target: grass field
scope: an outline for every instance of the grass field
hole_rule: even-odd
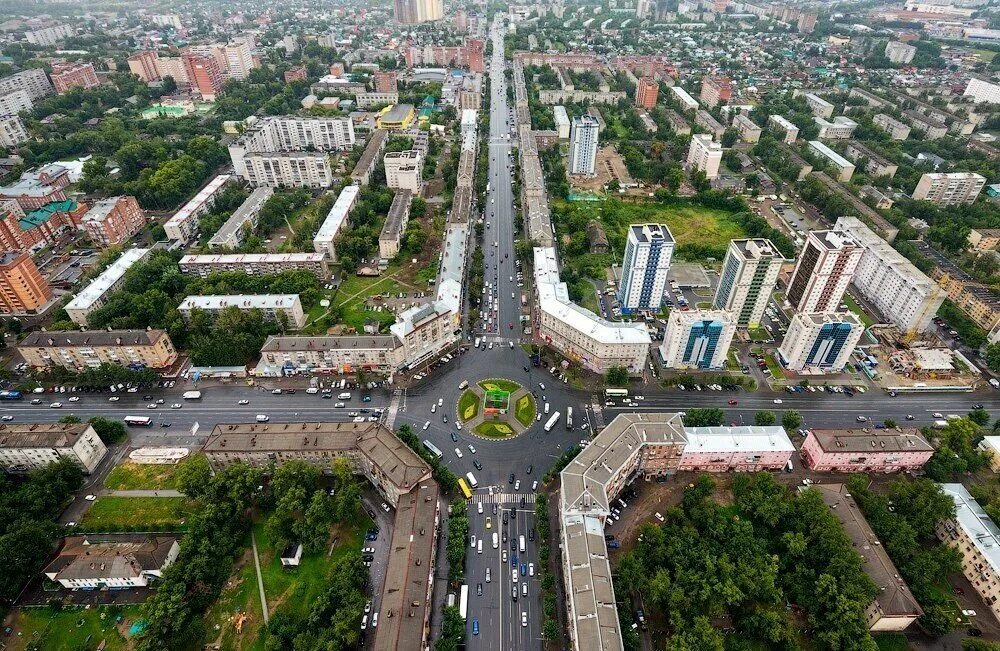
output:
[[[116,490],[175,489],[175,483],[174,474],[179,466],[170,464],[140,464],[125,462],[113,468],[106,478],[104,484],[105,488]]]
[[[751,341],[758,342],[764,342],[768,341],[771,337],[770,333],[762,327],[757,328],[749,329],[748,333]]]
[[[183,497],[125,497],[103,496],[98,498],[84,516],[80,524],[81,530],[98,532],[109,531],[147,531],[170,530],[183,527],[184,520],[195,510],[193,502]]]
[[[883,633],[872,636],[880,651],[908,651],[911,647],[908,642],[906,636],[900,633]]]
[[[90,651],[96,649],[104,641],[106,651],[115,651],[127,648],[127,641],[116,625],[116,620],[121,616],[123,629],[130,624],[138,612],[138,607],[109,606],[89,609],[77,608],[58,610],[50,608],[31,608],[18,611],[13,624],[15,634],[3,639],[7,649],[20,650],[29,648],[44,651],[58,651],[69,649]]]
[[[536,410],[533,398],[529,395],[525,395],[518,400],[515,407],[515,417],[523,426],[528,427],[534,422],[536,415]]]
[[[998,53],[990,50],[975,49],[971,51],[981,60],[986,63],[991,63]]]
[[[490,379],[477,383],[486,391],[506,391],[512,393],[518,390],[521,386],[519,383],[507,380],[499,379]]]
[[[511,436],[515,433],[512,427],[502,422],[494,422],[486,421],[474,428],[474,432],[482,436],[490,438],[506,438]]]
[[[866,328],[870,327],[875,323],[874,319],[865,312],[849,294],[845,293],[843,298],[844,302],[848,307],[850,311],[855,313],[860,319]]]
[[[458,405],[459,418],[463,421],[467,421],[472,419],[478,414],[480,402],[480,398],[475,392],[468,390],[461,395]]]
[[[363,332],[364,322],[369,319],[378,320],[387,326],[395,322],[396,318],[392,311],[373,311],[367,308],[365,304],[368,299],[378,294],[389,294],[395,296],[402,292],[412,292],[412,287],[401,283],[391,276],[402,271],[400,267],[391,267],[379,277],[366,277],[351,275],[346,276],[340,286],[332,303],[341,310],[343,323],[354,328],[358,332]]]

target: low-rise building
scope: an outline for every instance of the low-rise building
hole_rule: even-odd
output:
[[[680,86],[675,85],[670,87],[670,90],[683,110],[688,111],[694,111],[698,109],[699,105],[698,101]]]
[[[893,63],[898,63],[907,64],[912,61],[917,51],[915,47],[899,41],[888,41],[884,51],[885,56]]]
[[[351,175],[352,184],[358,186],[363,186],[368,184],[387,141],[388,133],[385,129],[377,129],[372,131],[361,157],[358,161]]]
[[[410,104],[396,104],[384,108],[380,111],[376,120],[377,128],[392,131],[402,131],[408,129],[414,121],[416,116],[414,106]]]
[[[113,263],[109,266],[83,290],[76,295],[64,308],[72,321],[80,325],[86,326],[89,313],[105,304],[108,296],[123,285],[126,272],[135,264],[144,258],[152,249],[134,248],[127,250]]]
[[[30,255],[22,251],[6,251],[0,255],[0,314],[17,315],[34,314],[46,305],[53,297],[51,286],[38,269]]]
[[[993,435],[989,436],[984,436],[976,448],[985,453],[989,459],[990,468],[995,473],[1000,472],[1000,436]]]
[[[864,325],[856,315],[850,312],[841,313],[796,313],[793,317],[778,352],[779,358],[787,369],[800,373],[821,373],[841,371],[853,352],[864,331]]]
[[[337,336],[303,337],[270,336],[261,349],[261,357],[256,372],[257,376],[276,377],[299,374],[336,374],[351,375],[359,371],[391,377],[395,370],[405,364],[401,342],[391,335],[378,336]]]
[[[733,125],[739,133],[741,139],[745,142],[750,143],[754,143],[758,142],[762,132],[762,129],[748,117],[743,114],[738,114],[733,121]]]
[[[198,232],[198,217],[207,212],[214,206],[215,201],[225,188],[228,183],[235,178],[230,174],[220,174],[215,177],[207,184],[190,200],[168,220],[164,224],[164,229],[168,239],[185,243],[191,241]]]
[[[361,187],[357,185],[350,185],[344,187],[313,239],[314,252],[326,254],[332,262],[336,263],[337,259],[335,245],[335,241],[341,230],[348,221],[349,215],[357,200]]]
[[[855,473],[914,471],[919,470],[929,461],[934,452],[933,448],[917,429],[814,429],[809,430],[802,448],[802,456],[807,466],[814,471]]]
[[[144,330],[43,331],[30,332],[18,345],[18,352],[27,364],[34,368],[46,368],[61,367],[79,371],[97,367],[102,364],[159,369],[171,367],[177,359],[177,352],[166,330]]]
[[[399,93],[396,91],[389,92],[358,92],[355,97],[356,104],[359,109],[366,110],[380,106],[399,104]]]
[[[970,231],[968,238],[970,247],[978,251],[988,251],[995,250],[1000,247],[1000,229],[977,228]]]
[[[399,254],[402,239],[408,223],[413,194],[410,190],[400,189],[395,195],[379,237],[379,249],[380,257],[389,260]]]
[[[921,616],[923,611],[864,516],[845,484],[815,484],[810,490],[817,490],[825,503],[841,523],[854,548],[861,557],[863,569],[879,590],[875,598],[865,610],[866,623],[871,632],[903,631]]]
[[[844,182],[849,181],[855,170],[855,166],[849,161],[820,141],[808,141],[809,147],[812,151],[828,161],[833,166],[837,173],[837,180]]]
[[[82,63],[66,62],[53,64],[51,76],[52,84],[58,94],[63,94],[74,88],[80,88],[87,89],[99,86],[100,82],[96,75],[93,65],[89,63]]]
[[[926,173],[922,175],[912,194],[912,199],[930,201],[940,206],[974,203],[985,186],[987,180],[980,174],[968,172],[956,172],[952,173]]]
[[[782,426],[740,426],[735,427],[684,427],[683,432],[686,441],[679,461],[678,470],[698,472],[753,472],[783,469],[796,450]]]
[[[400,190],[408,190],[418,197],[422,190],[422,178],[423,156],[417,150],[406,150],[408,151],[390,152],[384,155],[384,163],[387,187]]]
[[[870,92],[858,87],[852,87],[849,92],[849,97],[854,98],[859,98],[865,101],[868,106],[874,108],[879,108],[887,106],[893,106],[890,102]]]
[[[708,130],[715,139],[720,140],[725,132],[726,127],[719,122],[712,114],[705,110],[698,110],[695,114],[695,124],[703,128]]]
[[[834,105],[813,93],[803,93],[804,97],[810,109],[814,116],[822,118],[831,118],[833,113]]]
[[[736,322],[732,313],[724,310],[703,310],[699,309],[690,311],[672,310],[667,321],[663,342],[659,349],[662,362],[665,368],[700,369],[718,369],[723,367],[727,358],[729,347],[736,330]]]
[[[970,97],[974,102],[979,103],[1000,104],[1000,85],[992,81],[973,76],[969,80],[968,84],[963,94],[964,97]]]
[[[209,248],[226,247],[235,249],[242,245],[245,235],[255,227],[260,213],[266,203],[274,194],[273,187],[265,186],[255,189],[250,195],[232,214],[213,236],[208,243]]]
[[[894,177],[899,167],[861,143],[856,141],[850,141],[847,145],[845,152],[847,157],[856,163],[863,159],[866,163],[864,168],[866,173],[874,177],[882,176],[890,178]]]
[[[553,115],[555,126],[559,139],[564,141],[568,141],[570,137],[570,121],[566,109],[563,105],[555,105],[553,108]]]
[[[182,273],[195,274],[204,278],[213,273],[228,272],[234,271],[251,275],[262,275],[278,273],[289,270],[307,270],[322,278],[328,278],[330,273],[327,256],[323,253],[309,252],[300,253],[184,255],[179,262],[179,268]]]
[[[814,122],[819,128],[818,137],[822,139],[848,139],[852,137],[854,132],[858,125],[855,121],[844,116],[837,116],[832,122],[820,117],[814,117]]]
[[[793,144],[797,138],[799,130],[798,127],[782,116],[777,114],[769,116],[768,123],[769,127],[778,132],[782,137],[782,141],[787,144]]]
[[[684,117],[676,111],[672,109],[664,109],[665,115],[670,127],[676,135],[687,135],[691,133],[691,129],[690,125]]]
[[[283,314],[288,326],[297,329],[305,324],[305,317],[298,294],[268,294],[246,295],[235,295],[214,295],[188,296],[182,300],[177,309],[186,321],[190,321],[193,310],[201,310],[215,316],[224,309],[234,307],[242,311],[259,310],[266,321],[279,322]]]
[[[20,117],[16,115],[0,115],[0,147],[9,148],[14,148],[30,138],[24,124]]]
[[[943,519],[935,525],[935,533],[942,542],[958,550],[962,557],[962,572],[994,616],[1000,617],[1000,529],[961,483],[941,484],[942,492],[953,500],[955,505],[955,516]]]
[[[0,249],[11,251],[34,251],[55,243],[68,231],[74,232],[80,228],[82,216],[88,208],[71,199],[46,204],[39,208],[25,212],[15,199],[0,199]]]
[[[164,570],[175,561],[179,553],[178,537],[174,535],[120,534],[102,534],[98,536],[74,536],[65,538],[57,555],[43,570],[43,574],[50,580],[72,590],[112,590],[145,587],[162,577]]]
[[[67,196],[64,190],[70,183],[68,169],[56,163],[52,163],[31,171],[24,172],[17,181],[9,185],[0,187],[0,199],[15,199],[24,211],[38,209],[50,203],[67,200]]]
[[[461,338],[460,314],[439,299],[426,304],[413,307],[398,315],[398,320],[390,327],[390,331],[402,344],[402,353],[406,367],[414,367],[431,358],[439,357]]]
[[[61,423],[1,423],[0,428],[0,467],[10,473],[25,473],[65,459],[79,466],[86,475],[92,473],[107,454],[107,448],[90,424],[84,423],[67,424]]]
[[[941,138],[947,134],[948,128],[946,124],[935,118],[921,113],[915,110],[907,110],[902,113],[912,123],[912,128],[920,133],[928,140],[933,140]]]
[[[105,247],[117,245],[127,241],[143,229],[146,221],[145,213],[134,196],[116,196],[96,202],[82,218],[82,225],[93,243],[101,247]]]
[[[873,123],[889,134],[892,139],[901,141],[907,139],[911,130],[909,126],[902,122],[886,114],[879,113],[874,116]]]

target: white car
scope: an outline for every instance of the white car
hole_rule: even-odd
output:
[[[180,403],[174,403],[170,405],[171,410],[172,409],[180,409],[184,406]]]
[[[426,421],[422,428],[422,430],[426,430],[429,428],[430,422],[431,421]]]
[[[534,576],[535,572],[534,565],[533,563],[529,563],[528,566],[528,572],[529,576]]]
[[[521,623],[522,627],[526,627],[527,626],[527,622],[528,616],[526,612],[522,612],[521,615]]]
[[[247,399],[240,399],[237,404],[240,405],[249,405],[250,403],[251,402]]]
[[[77,402],[81,399],[80,398],[79,396],[72,396],[68,399],[70,403],[71,402]]]
[[[468,444],[468,446],[467,446],[471,453],[472,454],[476,454],[476,450],[474,446],[472,444]]]
[[[88,501],[93,501],[97,500],[96,495],[91,494],[87,494],[84,499]]]
[[[158,407],[159,406],[155,403],[151,403],[146,406],[147,409],[157,409]]]
[[[390,512],[390,508],[388,504],[386,502],[382,502],[381,505],[381,506],[386,513]]]
[[[456,421],[456,423],[455,424],[457,429],[460,430],[462,429],[462,425],[460,421]]]
[[[781,399],[774,399],[773,402],[773,404],[783,404],[783,400]]]
[[[0,421],[7,422],[13,421],[15,416],[11,415],[5,415],[1,417],[0,416]]]
[[[459,459],[463,458],[463,454],[461,450],[459,448],[455,448],[455,451],[456,455]]]
[[[282,394],[282,390],[280,388],[276,388],[271,391],[272,395],[280,395]]]
[[[120,401],[120,397],[116,396],[113,396],[108,399],[109,402],[116,402]]]
[[[54,402],[50,404],[50,408],[60,408],[62,407],[62,403],[60,402]]]

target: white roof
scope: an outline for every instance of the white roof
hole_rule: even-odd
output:
[[[698,106],[698,102],[686,91],[681,87],[672,85],[671,90],[679,99],[682,103],[689,108],[695,108]]]
[[[958,483],[951,484],[940,484],[943,492],[954,500],[956,509],[955,519],[960,527],[967,535],[978,550],[990,565],[994,573],[1000,571],[1000,529],[992,520],[964,486]]]
[[[237,294],[233,295],[193,295],[185,297],[178,307],[180,311],[189,310],[193,308],[198,308],[206,310],[220,310],[230,306],[234,306],[244,309],[291,309],[299,300],[299,294],[270,294],[248,295]]]
[[[685,427],[684,431],[687,441],[685,452],[727,452],[752,451],[756,452],[771,451],[780,451],[795,452],[794,446],[781,426],[741,426],[737,427]]]
[[[193,198],[188,202],[169,219],[167,223],[181,223],[186,221],[201,209],[205,203],[213,197],[233,176],[229,174],[222,174],[217,176],[210,182]]]
[[[608,321],[592,312],[573,303],[569,298],[567,285],[560,281],[554,247],[535,247],[534,252],[534,263],[536,283],[538,288],[540,308],[569,327],[600,343],[615,344],[639,344],[650,345],[651,341],[648,331],[643,323],[629,323]]]
[[[232,214],[213,236],[209,243],[220,243],[224,244],[250,221],[258,215],[267,201],[274,195],[274,188],[267,186],[256,188],[251,194]]]
[[[143,248],[134,248],[126,251],[82,291],[75,296],[65,307],[66,310],[82,310],[89,309],[98,301],[124,276],[128,269],[148,254],[151,249]]]
[[[354,185],[344,187],[315,236],[313,241],[326,242],[332,242],[338,233],[353,206],[360,191],[360,186]]]
[[[567,112],[563,105],[555,105],[553,108],[554,116],[554,120],[557,125],[566,124],[564,125],[569,125],[569,120]]]
[[[796,126],[784,117],[777,114],[769,115],[769,119],[779,124],[782,128],[789,129],[797,128]]]
[[[463,128],[467,126],[475,126],[477,121],[477,111],[470,109],[464,109],[462,112],[461,121],[461,125]]]
[[[835,151],[820,141],[815,140],[813,141],[809,141],[809,145],[819,153],[829,159],[840,168],[853,167],[853,163],[852,163],[841,156]]]
[[[313,252],[295,252],[291,253],[261,254],[227,254],[205,255],[184,255],[178,263],[182,266],[186,264],[245,264],[266,263],[297,262],[319,262],[326,258],[325,254]]]

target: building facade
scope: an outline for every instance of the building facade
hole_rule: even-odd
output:
[[[46,305],[53,297],[53,292],[47,280],[41,274],[30,255],[22,251],[7,251],[0,255],[0,313],[11,315],[33,314]]]
[[[116,261],[109,266],[85,288],[74,297],[64,308],[72,322],[86,327],[88,314],[106,303],[107,297],[122,286],[126,272],[133,266],[148,255],[151,249],[139,248],[132,248],[123,252]]]
[[[314,251],[327,255],[332,262],[337,262],[335,243],[338,234],[348,221],[349,215],[355,204],[361,189],[360,185],[348,185],[343,188],[314,237],[313,242]]]
[[[781,115],[770,115],[768,121],[769,127],[777,131],[782,137],[782,141],[786,144],[793,144],[798,136],[799,128]]]
[[[736,323],[732,313],[724,310],[672,310],[668,318],[663,341],[659,349],[662,362],[665,368],[706,370],[723,368],[728,354],[728,350],[736,330]]]
[[[300,374],[335,374],[352,375],[360,371],[390,377],[399,368],[405,364],[404,352],[400,342],[393,335],[377,336],[345,336],[299,337],[271,336],[265,342],[261,350],[261,358],[256,370],[257,377],[276,377]]]
[[[304,325],[305,317],[298,294],[269,294],[247,295],[232,294],[234,295],[207,295],[189,296],[182,300],[177,309],[186,321],[190,321],[194,310],[200,310],[214,317],[227,308],[234,307],[242,311],[259,310],[266,321],[280,322],[283,317],[288,326],[298,329]]]
[[[51,82],[43,69],[37,68],[31,68],[0,79],[0,95],[6,95],[21,90],[27,91],[29,98],[33,101],[55,92]]]
[[[18,346],[18,351],[27,363],[34,368],[62,367],[80,371],[106,364],[161,369],[170,367],[177,359],[177,352],[165,330],[96,330],[92,331],[55,331],[31,332]]]
[[[650,110],[656,105],[659,87],[655,80],[648,77],[643,77],[638,80],[635,93],[635,106],[643,109]]]
[[[902,141],[908,138],[910,131],[910,127],[904,123],[886,114],[879,113],[874,116],[873,123],[889,134],[892,139]]]
[[[970,97],[974,102],[979,103],[1000,104],[1000,84],[975,77],[971,77],[963,94],[964,97]]]
[[[408,190],[418,197],[422,190],[422,177],[423,157],[419,151],[413,150],[390,152],[385,155],[384,160],[387,187],[399,190]]]
[[[722,268],[719,284],[713,302],[714,309],[728,311],[733,314],[737,326],[747,328],[758,328],[764,312],[774,290],[782,266],[786,261],[778,249],[766,238],[731,240]]]
[[[303,252],[301,253],[184,255],[179,262],[180,272],[205,277],[211,274],[225,272],[238,272],[250,275],[267,275],[289,270],[308,270],[320,278],[328,278],[330,271],[326,256],[321,253]]]
[[[996,617],[1000,617],[1000,530],[990,517],[961,483],[941,484],[942,492],[955,502],[955,516],[938,522],[935,527],[936,536],[945,544],[957,549],[962,557],[962,571],[984,603]]]
[[[916,428],[900,430],[836,429],[810,429],[801,449],[803,459],[808,467],[815,471],[851,473],[918,471],[929,461],[935,450]]]
[[[692,171],[702,171],[708,180],[718,177],[722,156],[722,149],[721,144],[713,141],[712,134],[692,134],[687,159],[687,167]]]
[[[857,316],[850,312],[836,313],[807,313],[799,312],[793,316],[783,341],[778,350],[779,357],[786,368],[792,371],[802,373],[815,373],[840,372],[849,359],[864,331],[864,325]]]
[[[0,147],[13,148],[28,140],[29,136],[24,124],[20,117],[15,115],[0,116]]]
[[[847,233],[832,231],[810,231],[788,285],[786,301],[799,312],[832,312],[838,310],[842,298],[852,279],[864,252],[864,248]]]
[[[166,235],[169,240],[186,243],[195,237],[198,231],[198,216],[207,212],[214,206],[215,201],[227,186],[235,178],[230,174],[220,174],[215,177],[179,210],[164,223],[164,228]]]
[[[250,195],[232,214],[207,243],[209,248],[226,247],[235,249],[242,245],[245,235],[257,226],[259,214],[274,193],[273,189],[269,186],[263,186],[255,189]]]
[[[54,64],[51,75],[52,84],[58,94],[63,94],[73,88],[80,88],[87,89],[96,87],[101,84],[91,63],[64,63],[62,64]]]
[[[161,76],[157,65],[159,56],[156,51],[150,50],[146,50],[130,55],[127,60],[129,70],[143,81],[147,83],[160,80]]]
[[[222,69],[215,56],[186,51],[181,58],[187,79],[192,89],[200,95],[203,101],[213,102],[221,91],[224,79]]]
[[[131,196],[119,196],[101,200],[94,204],[88,212],[82,217],[82,225],[93,243],[102,247],[114,246],[125,242],[141,231],[146,222],[146,216],[135,197]]]
[[[65,459],[79,466],[86,475],[95,470],[107,453],[107,448],[90,424],[82,423],[71,424],[55,423],[2,423],[0,427],[0,467],[11,473],[26,473]]]
[[[730,79],[723,77],[710,77],[703,80],[701,90],[700,97],[701,103],[710,108],[712,108],[723,102],[729,102],[732,92],[732,84]]]
[[[667,287],[667,277],[675,243],[674,238],[665,224],[634,224],[629,227],[622,267],[622,277],[619,286],[618,297],[623,313],[631,313],[637,311],[659,311],[662,305],[664,293]]]
[[[966,172],[957,172],[953,173],[926,173],[922,175],[911,197],[916,200],[926,200],[941,206],[947,206],[961,204],[969,204],[975,202],[986,183],[986,179],[981,174]]]
[[[599,125],[596,119],[588,115],[573,117],[571,125],[568,173],[572,175],[594,176],[596,167],[596,161],[599,138]]]

